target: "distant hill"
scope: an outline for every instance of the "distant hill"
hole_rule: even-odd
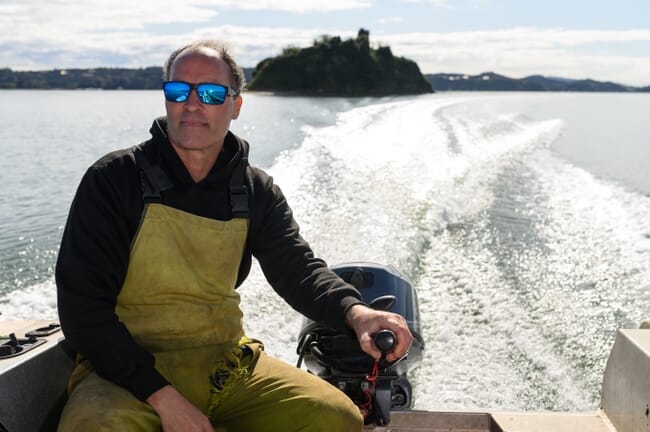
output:
[[[160,89],[162,85],[162,67],[148,67],[138,69],[116,68],[70,69],[58,69],[47,71],[13,71],[9,69],[0,69],[0,88],[7,89],[80,89],[98,88],[103,89]]]
[[[16,71],[6,68],[0,68],[0,89],[160,89],[162,84],[162,67],[148,67],[138,69],[116,68],[72,69],[58,69],[46,71]],[[445,73],[423,75],[435,91],[570,91],[593,92],[650,92],[650,86],[642,87],[631,87],[613,83],[590,80],[576,80],[564,78],[535,75],[519,79],[515,79],[489,72],[474,76]],[[243,68],[248,83],[252,81],[255,68]],[[347,71],[349,76],[355,75],[352,71]],[[397,94],[410,93],[403,90]]]
[[[125,89],[162,89],[162,67],[148,67],[146,68],[103,68],[81,69],[58,69],[46,71],[16,71],[6,68],[0,68],[0,89],[104,89],[108,90]],[[247,81],[251,79],[254,68],[243,68]]]
[[[588,79],[582,80],[577,80],[555,77],[546,77],[539,75],[534,75],[519,79],[511,78],[491,72],[487,72],[479,75],[452,74],[448,73],[432,74],[425,75],[435,91],[562,91],[585,92],[650,92],[650,87],[636,87],[626,86],[610,82],[601,82]]]
[[[377,96],[386,95],[432,93],[431,86],[421,73],[416,63],[406,58],[393,56],[390,47],[382,46],[376,49],[370,47],[368,30],[360,29],[356,39],[341,40],[338,36],[323,36],[308,48],[287,48],[281,55],[263,60],[257,65],[248,88],[254,91],[286,92],[313,95],[370,95]]]

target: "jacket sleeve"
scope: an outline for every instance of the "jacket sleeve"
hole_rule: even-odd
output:
[[[251,230],[248,247],[259,262],[267,280],[279,295],[296,310],[313,320],[323,323],[333,328],[341,330],[345,329],[345,314],[350,307],[356,304],[362,304],[361,295],[354,287],[346,283],[330,270],[324,261],[314,256],[312,249],[300,234],[298,225],[294,219],[292,211],[279,187],[273,183],[272,178],[260,170],[255,170],[256,174],[253,181],[253,208],[251,216]]]
[[[124,169],[128,162],[123,159],[119,162],[113,161],[109,164],[96,164],[87,171],[80,184],[70,210],[56,265],[56,277],[59,317],[66,338],[77,351],[92,364],[100,376],[129,390],[140,400],[144,400],[152,393],[168,383],[154,367],[154,357],[135,342],[127,329],[119,320],[115,312],[117,298],[127,271],[131,240],[137,227],[139,216],[133,209],[143,208],[138,202],[139,183],[136,168]],[[127,185],[134,180],[136,186],[133,193]]]

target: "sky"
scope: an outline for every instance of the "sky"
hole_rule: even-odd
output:
[[[635,86],[650,86],[650,0],[305,0],[0,0],[0,66],[18,70],[39,70],[72,68],[161,66],[173,50],[195,39],[214,38],[226,40],[241,66],[252,67],[265,58],[279,54],[286,47],[307,47],[322,35],[355,37],[360,27],[369,30],[371,46],[390,46],[393,54],[415,60],[423,73],[458,73],[474,75],[489,71],[515,78],[539,74],[547,76],[605,81]]]

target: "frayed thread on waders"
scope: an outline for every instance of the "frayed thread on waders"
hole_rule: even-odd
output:
[[[212,418],[212,414],[218,407],[223,399],[240,380],[246,376],[250,364],[253,356],[253,351],[245,345],[241,345],[226,353],[217,362],[210,376],[210,390],[211,394],[208,412],[208,418]]]

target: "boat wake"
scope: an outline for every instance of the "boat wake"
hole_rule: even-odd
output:
[[[494,102],[495,96],[430,95],[386,100],[351,108],[338,114],[334,124],[301,127],[301,142],[284,150],[268,169],[285,193],[304,234],[318,254],[331,264],[364,261],[395,266],[411,280],[419,296],[423,334],[427,347],[422,366],[412,374],[416,409],[585,410],[596,408],[605,362],[618,327],[637,327],[650,300],[650,198],[594,176],[558,156],[552,149],[567,127],[563,119],[535,119],[524,110],[509,110]],[[294,364],[301,319],[270,288],[256,265],[241,291],[247,334],[263,340],[269,353]],[[45,281],[13,291],[0,300],[1,319],[57,317],[53,281]]]

